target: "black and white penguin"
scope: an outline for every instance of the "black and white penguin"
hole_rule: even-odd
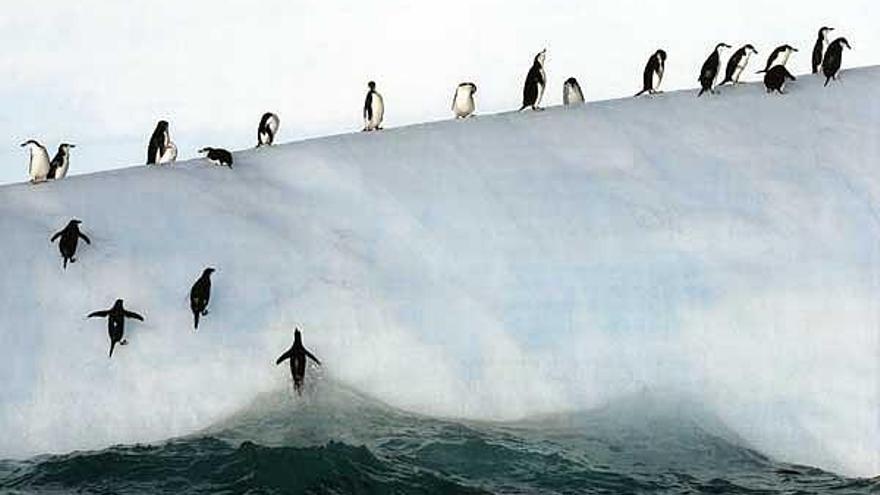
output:
[[[198,328],[200,317],[208,314],[207,308],[210,299],[211,285],[211,275],[216,269],[208,267],[204,269],[201,275],[193,285],[190,292],[190,304],[194,319],[194,329]]]
[[[31,139],[24,142],[19,146],[28,148],[30,153],[28,171],[29,178],[31,183],[37,183],[46,181],[50,170],[50,163],[47,151],[45,147],[35,140]]]
[[[827,86],[832,79],[838,80],[839,72],[842,62],[842,54],[843,46],[850,50],[851,47],[846,39],[842,37],[830,42],[823,59],[822,66],[823,74],[827,77],[824,86]]]
[[[69,169],[70,157],[70,149],[75,147],[75,144],[62,143],[59,147],[57,152],[50,163],[50,169],[48,175],[48,179],[64,179]]]
[[[730,47],[730,45],[723,43],[719,43],[703,64],[698,80],[701,84],[701,88],[698,97],[703,95],[707,91],[713,94],[716,92],[713,87],[720,71],[720,55],[722,50]]]
[[[530,106],[534,110],[542,110],[540,104],[546,84],[546,76],[544,68],[544,64],[546,56],[546,47],[534,57],[533,63],[528,73],[524,84],[522,105],[519,110],[520,112]]]
[[[290,367],[293,380],[294,388],[298,394],[302,394],[302,389],[304,378],[307,357],[314,361],[317,365],[321,365],[320,361],[303,346],[300,329],[296,328],[294,336],[294,341],[291,347],[276,360],[276,365],[281,364],[285,359],[290,359]]]
[[[777,65],[781,65],[785,66],[792,53],[799,51],[790,45],[785,44],[775,48],[769,57],[768,56],[766,67],[762,70],[756,73],[764,73],[768,71],[773,67]]]
[[[824,56],[824,52],[825,48],[828,44],[829,33],[835,29],[831,27],[823,27],[819,29],[817,39],[813,49],[812,58],[812,73],[817,74],[821,68]]]
[[[723,85],[729,82],[735,85],[739,83],[740,78],[748,63],[751,55],[759,53],[751,44],[746,44],[735,52],[730,58],[726,66],[725,77],[720,85]]]
[[[667,56],[666,52],[659,48],[655,53],[650,56],[644,69],[643,76],[643,89],[635,95],[636,97],[646,93],[649,95],[654,95],[660,93],[659,89],[665,69],[665,63]]]
[[[230,152],[221,148],[205,147],[199,150],[199,153],[206,153],[206,158],[217,165],[232,167],[233,163],[233,157]]]
[[[62,256],[64,270],[69,262],[72,263],[76,262],[75,256],[79,239],[82,238],[87,244],[91,244],[90,239],[79,230],[79,226],[82,222],[76,219],[71,219],[64,229],[54,234],[50,239],[50,244],[60,237],[59,250]]]
[[[129,311],[124,308],[122,299],[117,299],[112,308],[106,310],[91,312],[86,318],[99,317],[108,317],[108,333],[111,341],[109,355],[111,358],[116,344],[126,345],[127,341],[123,339],[125,318],[132,318],[143,322],[144,318],[139,314]]]
[[[266,112],[262,116],[258,126],[258,140],[257,147],[264,146],[271,146],[274,142],[275,137],[278,131],[280,124],[280,120],[277,115],[271,112]]]
[[[168,121],[160,120],[151,136],[148,146],[147,155],[147,164],[156,164],[167,163],[176,159],[177,150],[170,138]]]
[[[368,91],[365,100],[363,114],[365,124],[363,131],[373,131],[382,129],[381,125],[384,117],[384,102],[381,94],[375,90],[376,84],[374,81],[368,81]]]
[[[474,96],[477,92],[477,88],[475,84],[471,82],[463,82],[458,85],[455,92],[451,108],[454,114],[456,119],[462,119],[471,116],[475,110],[475,103]]]
[[[580,86],[578,82],[574,77],[570,77],[565,82],[563,88],[563,103],[565,106],[584,103],[585,100]]]
[[[788,80],[795,81],[796,79],[786,68],[785,66],[780,64],[774,66],[764,74],[764,83],[768,93],[778,92],[780,94],[785,94],[784,87]]]

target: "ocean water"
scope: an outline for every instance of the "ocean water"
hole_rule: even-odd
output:
[[[645,393],[619,401],[597,410],[534,418],[513,423],[471,422],[428,417],[397,410],[337,384],[327,382],[312,386],[302,398],[287,389],[264,395],[235,415],[194,435],[153,445],[120,445],[98,451],[39,456],[25,461],[0,461],[0,490],[4,493],[332,493],[533,493],[561,494],[592,493],[613,494],[644,493],[855,494],[880,492],[880,479],[850,479],[815,468],[778,462],[750,448],[696,403]]]

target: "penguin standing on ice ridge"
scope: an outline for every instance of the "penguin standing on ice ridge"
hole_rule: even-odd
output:
[[[190,303],[194,318],[194,329],[198,329],[200,317],[208,314],[207,307],[210,299],[211,285],[211,275],[215,270],[215,268],[205,268],[199,279],[194,284],[191,289],[190,296]]]
[[[475,84],[471,82],[463,82],[458,85],[455,92],[452,104],[452,110],[456,119],[462,119],[471,116],[475,110],[475,105],[474,96],[477,92],[477,88]]]
[[[768,58],[766,66],[763,70],[756,72],[759,73],[765,73],[773,67],[777,65],[781,65],[785,66],[792,53],[799,51],[790,45],[786,44],[780,46],[775,49]]]
[[[108,317],[108,333],[111,341],[109,355],[112,359],[112,354],[116,344],[127,345],[127,341],[123,339],[125,318],[132,318],[143,322],[144,318],[139,314],[129,311],[124,308],[122,299],[117,299],[112,308],[106,310],[91,312],[86,318],[99,317]]]
[[[82,238],[86,243],[90,245],[90,239],[79,230],[80,220],[73,219],[69,221],[66,227],[52,236],[49,243],[53,242],[60,237],[59,250],[63,258],[63,266],[65,270],[68,262],[72,263],[76,262],[75,256],[79,239]]]
[[[50,169],[48,175],[48,179],[61,179],[65,178],[69,168],[70,156],[70,149],[75,147],[75,144],[62,143],[59,147],[57,152],[50,163]]]
[[[851,47],[846,39],[841,37],[830,43],[824,57],[822,64],[823,74],[827,77],[824,86],[827,86],[832,79],[838,80],[839,71],[842,63],[842,54],[843,46],[850,50]]]
[[[812,73],[817,74],[821,68],[824,56],[824,52],[825,48],[828,44],[828,35],[835,29],[831,27],[822,27],[818,32],[817,39],[813,49],[812,58]]]
[[[645,93],[649,95],[654,95],[660,93],[659,88],[663,77],[667,55],[664,50],[658,49],[648,60],[644,69],[643,76],[643,89],[635,95],[637,97]]]
[[[27,147],[30,153],[28,172],[31,183],[37,183],[46,181],[50,170],[50,163],[47,151],[38,141],[30,139],[26,141],[19,146],[23,147]]]
[[[373,131],[382,129],[381,125],[384,117],[384,102],[381,94],[375,90],[376,84],[374,81],[368,81],[368,93],[365,98],[363,113],[365,124],[363,131]]]
[[[541,110],[540,104],[546,84],[546,76],[544,68],[544,64],[546,56],[546,47],[534,57],[533,64],[528,73],[523,88],[523,101],[519,111],[521,111],[529,107],[536,111]]]
[[[739,80],[749,61],[751,55],[759,53],[751,44],[746,44],[735,52],[728,61],[725,73],[725,78],[719,86],[723,85],[729,82],[735,84],[733,85],[739,84]]]
[[[584,103],[585,100],[580,86],[578,82],[574,77],[570,77],[565,82],[563,88],[563,104],[566,106]]]
[[[274,142],[274,140],[280,125],[280,120],[278,116],[270,111],[263,114],[258,126],[258,140],[257,147],[264,146],[271,146]]]
[[[291,347],[276,360],[276,365],[281,364],[284,360],[289,359],[291,372],[293,378],[294,388],[298,394],[302,395],[302,389],[304,378],[307,357],[314,361],[317,365],[321,365],[320,361],[303,346],[300,329],[295,329],[294,341]]]
[[[785,94],[784,87],[788,80],[795,81],[796,79],[785,67],[784,65],[776,65],[766,72],[764,78],[764,83],[768,93],[778,92],[780,94]]]
[[[713,87],[720,71],[720,54],[722,49],[730,48],[730,44],[720,43],[716,45],[715,49],[706,60],[703,65],[698,79],[701,84],[701,89],[697,96],[699,97],[707,91],[711,94],[717,93]]]
[[[176,160],[177,154],[177,148],[170,138],[168,121],[160,120],[151,136],[148,147],[147,156],[147,164],[157,164],[170,163]]]
[[[221,148],[205,147],[199,150],[199,153],[205,153],[207,159],[217,165],[227,166],[232,169],[233,159],[232,154],[228,151]]]

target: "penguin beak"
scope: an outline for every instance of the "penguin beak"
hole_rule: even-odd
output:
[[[24,147],[27,146],[28,142],[24,142],[20,144],[20,147]]]
[[[68,147],[70,148],[74,148],[77,146],[74,144],[69,144]]]

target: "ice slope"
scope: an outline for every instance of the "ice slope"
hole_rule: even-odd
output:
[[[600,406],[615,397],[644,389],[697,397],[755,447],[778,458],[866,476],[880,473],[880,253],[877,210],[880,199],[880,67],[844,71],[841,82],[822,89],[819,77],[802,76],[784,96],[768,96],[758,84],[722,89],[722,95],[697,99],[692,91],[521,114],[511,113],[332,137],[237,153],[233,171],[196,160],[165,168],[136,167],[35,185],[0,186],[0,384],[0,457],[165,439],[202,428],[236,411],[261,392],[289,393],[287,370],[273,361],[290,344],[294,324],[304,329],[305,344],[325,362],[321,372],[396,406],[431,415],[503,419]],[[109,307],[118,296],[147,321],[128,325],[128,344],[109,358],[105,321],[84,319],[89,311]],[[80,247],[78,262],[63,271],[56,247],[47,240],[72,217],[80,218],[93,245]],[[194,334],[187,302],[188,288],[205,266],[216,266],[211,312]]]

